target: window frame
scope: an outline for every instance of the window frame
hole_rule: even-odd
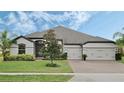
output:
[[[19,44],[18,45],[18,54],[25,54],[26,52],[26,44],[21,43]]]

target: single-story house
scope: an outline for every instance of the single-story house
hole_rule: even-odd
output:
[[[116,47],[115,42],[110,40],[95,36],[92,36],[84,33],[78,32],[68,28],[62,26],[58,26],[53,28],[52,28],[55,32],[57,40],[58,38],[58,43],[62,45],[63,47],[63,52],[67,52],[68,56],[68,59],[82,59],[82,54],[86,54],[87,56],[87,60],[115,60]],[[25,36],[20,36],[15,39],[17,42],[17,44],[13,44],[11,47],[10,52],[10,54],[14,55],[21,54],[30,54],[35,56],[36,57],[42,57],[42,52],[41,54],[40,50],[42,46],[43,35],[49,30],[44,30],[46,31],[36,32],[32,33]]]

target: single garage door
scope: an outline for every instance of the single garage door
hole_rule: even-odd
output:
[[[92,49],[87,49],[85,50],[85,54],[87,54],[87,60],[115,60],[115,48],[90,48]]]
[[[82,49],[78,47],[68,47],[67,46],[66,51],[68,55],[68,59],[81,59],[81,53]]]

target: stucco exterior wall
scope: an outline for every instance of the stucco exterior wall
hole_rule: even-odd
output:
[[[115,44],[111,43],[88,43],[84,45],[82,46],[84,47],[117,47]]]
[[[30,39],[33,41],[44,40],[42,39]]]
[[[34,55],[34,43],[27,40],[23,38],[19,38],[17,41],[17,44],[13,44],[11,47],[10,52],[10,54],[15,55],[19,54],[18,53],[18,44],[21,44],[22,43],[26,45],[26,54],[29,54]]]
[[[82,46],[78,45],[64,45],[64,48],[69,47],[74,48],[72,47],[76,48],[74,47],[80,48]]]
[[[44,40],[42,39],[30,39],[33,41]],[[58,40],[58,44],[62,44],[62,41],[60,40]]]
[[[18,53],[18,44],[21,44],[22,43],[26,45],[26,53],[24,54],[28,54],[35,55],[35,46],[33,42],[31,42],[24,38],[21,38],[17,39],[17,44],[12,44],[12,45],[10,49],[10,54],[13,55],[17,55]],[[30,39],[35,42],[35,41],[40,40],[44,40],[42,39]],[[62,41],[58,41],[58,44],[62,44]]]
[[[16,44],[12,44],[11,48],[10,49],[10,54],[13,55],[17,55],[18,53],[18,45]]]

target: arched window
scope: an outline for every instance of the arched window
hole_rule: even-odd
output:
[[[25,54],[25,44],[18,44],[18,54]]]

